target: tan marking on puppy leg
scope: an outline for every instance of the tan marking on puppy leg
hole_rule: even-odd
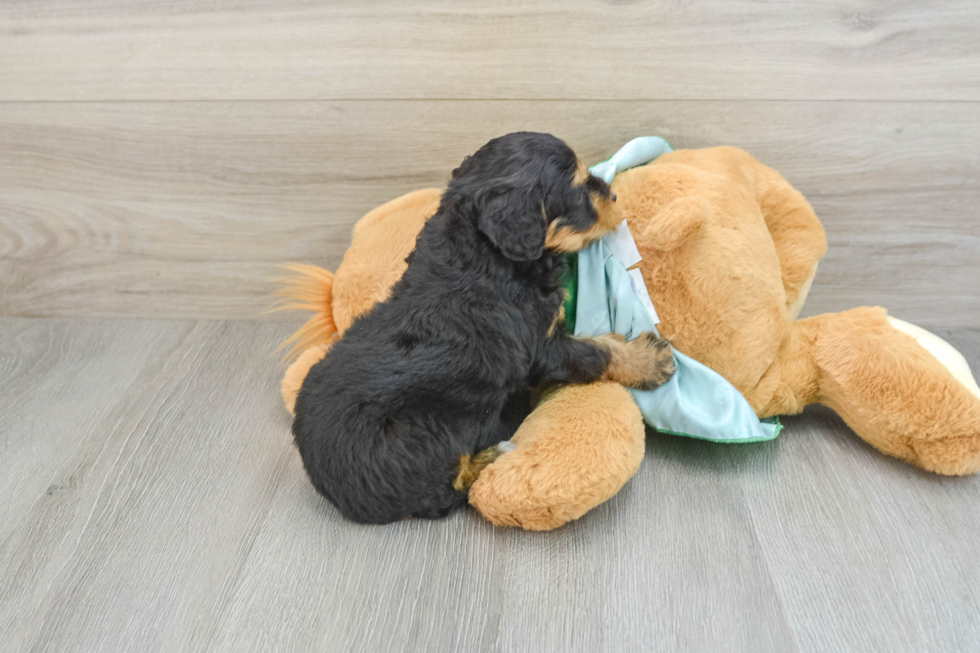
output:
[[[459,471],[453,483],[453,488],[458,491],[468,491],[480,474],[487,466],[495,461],[503,453],[499,444],[488,448],[471,457],[469,454],[464,454],[460,459]]]
[[[564,305],[561,305],[554,319],[547,332],[547,336],[552,336],[560,323],[563,323],[565,319],[565,312]],[[567,298],[568,291],[566,289],[565,293]]]
[[[676,365],[668,341],[657,337],[653,332],[645,332],[635,339],[627,342],[623,336],[610,333],[593,339],[611,352],[610,362],[602,379],[614,381],[630,387],[646,390],[655,389],[670,379],[676,370]]]
[[[549,225],[546,241],[546,248],[566,252],[572,252],[579,251],[614,230],[624,217],[622,213],[610,199],[593,192],[590,197],[597,214],[597,220],[590,228],[584,231],[576,231],[568,226],[561,225],[562,219],[558,218]]]

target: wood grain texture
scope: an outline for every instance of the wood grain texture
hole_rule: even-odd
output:
[[[644,0],[629,2],[589,0],[497,0],[491,3],[461,3],[450,0],[425,0],[408,4],[395,0],[320,2],[314,0],[198,2],[194,0],[137,3],[126,0],[20,0],[0,6],[0,100],[399,99],[769,99],[980,100],[980,59],[976,50],[980,7],[974,0],[805,2],[789,4],[746,0]]]
[[[808,301],[807,314],[879,303],[901,318],[933,328],[980,326],[980,215],[980,131],[972,103],[705,102],[358,102],[106,103],[0,104],[0,314],[28,316],[95,316],[253,319],[267,306],[277,263],[294,260],[336,267],[349,242],[350,227],[364,212],[409,190],[444,185],[453,166],[491,137],[517,129],[549,130],[565,138],[588,161],[600,161],[636,134],[661,134],[679,148],[729,144],[741,146],[784,174],[810,200],[826,225],[831,246]]]
[[[0,412],[3,416],[3,442],[0,453],[0,540],[7,535],[7,529],[20,522],[26,510],[38,496],[54,497],[72,489],[77,478],[64,479],[60,485],[55,478],[65,464],[75,456],[89,438],[104,439],[106,424],[115,423],[128,408],[117,403],[145,369],[152,354],[172,346],[174,338],[179,336],[172,325],[141,323],[137,325],[107,325],[91,322],[43,322],[3,320],[0,324]]]
[[[265,354],[291,325],[254,322],[160,322],[0,319],[0,403],[5,415],[0,434],[0,649],[7,651],[257,651],[284,650],[379,651],[687,651],[976,650],[980,645],[979,477],[945,479],[920,472],[867,448],[830,412],[818,408],[786,421],[784,433],[773,444],[725,445],[652,434],[641,470],[614,499],[557,532],[536,533],[494,528],[469,510],[436,522],[419,520],[378,527],[350,524],[313,492],[293,447],[276,385],[282,367]],[[963,352],[974,369],[980,368],[980,331],[941,333]]]
[[[277,365],[267,354],[270,344],[285,332],[281,325],[258,326],[171,322],[162,327],[135,322],[105,325],[63,322],[32,327],[60,334],[54,345],[68,364],[56,363],[41,371],[30,367],[18,381],[49,388],[22,403],[22,413],[34,416],[34,423],[13,423],[11,434],[26,429],[26,436],[2,438],[1,461],[13,456],[18,469],[46,467],[46,481],[22,488],[0,486],[2,504],[25,492],[32,502],[4,527],[0,559],[0,627],[5,650],[186,650],[219,612],[221,598],[238,573],[278,483],[291,446],[279,404],[273,402]],[[81,428],[63,427],[57,465],[50,460],[49,451],[24,444],[47,440],[54,428],[48,424],[81,419]],[[95,379],[69,365],[76,359],[87,367],[132,367],[117,378]],[[64,406],[79,408],[63,415]],[[99,428],[83,428],[94,421]]]

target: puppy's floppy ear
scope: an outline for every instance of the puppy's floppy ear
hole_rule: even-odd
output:
[[[482,203],[476,225],[508,259],[515,261],[529,261],[539,259],[544,251],[547,232],[547,225],[542,202],[534,200],[535,193],[522,193],[516,189],[502,193],[493,194]]]

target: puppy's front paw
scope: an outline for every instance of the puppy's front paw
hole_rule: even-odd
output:
[[[653,332],[645,332],[630,342],[618,341],[611,341],[611,358],[606,374],[606,378],[630,387],[634,387],[643,390],[652,390],[667,382],[676,370],[676,364],[668,341],[660,338]]]

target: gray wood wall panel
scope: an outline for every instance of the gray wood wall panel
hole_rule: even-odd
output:
[[[350,227],[365,211],[417,187],[442,186],[458,161],[494,135],[517,129],[549,130],[562,136],[588,161],[599,161],[636,134],[660,134],[679,147],[701,147],[724,143],[742,146],[781,172],[808,197],[827,227],[830,248],[808,302],[809,313],[880,303],[902,318],[934,328],[980,326],[980,185],[980,128],[976,103],[864,102],[579,102],[352,101],[348,102],[0,103],[0,314],[27,316],[91,316],[255,319],[267,305],[276,264],[290,259],[336,267],[349,242]]]
[[[318,2],[314,0],[198,2],[194,0],[138,3],[122,0],[35,0],[5,4],[0,19],[6,35],[0,42],[0,61],[18,61],[18,66],[0,66],[0,100],[377,99],[779,99],[980,100],[980,65],[975,44],[980,12],[974,0],[773,3],[742,0],[608,2],[596,0],[497,0],[491,3],[458,3],[451,0]]]

